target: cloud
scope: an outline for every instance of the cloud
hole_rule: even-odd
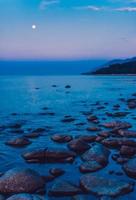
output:
[[[104,7],[100,7],[91,5],[86,5],[88,6],[75,7],[75,9],[81,10],[85,10],[96,11],[100,11],[104,10]]]
[[[101,11],[111,11],[126,12],[136,12],[136,7],[119,7],[115,8],[109,7],[100,7],[92,5],[86,5],[88,6],[75,7],[75,9],[81,10],[96,11],[96,12]]]
[[[117,8],[113,9],[116,11],[125,12],[136,12],[136,7],[119,7],[121,8]]]
[[[44,10],[51,5],[58,4],[59,2],[59,0],[42,0],[39,7],[40,7],[41,10]]]

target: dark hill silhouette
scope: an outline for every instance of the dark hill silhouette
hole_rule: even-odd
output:
[[[116,74],[114,75],[121,74],[129,74],[131,75],[136,74],[136,58],[131,58],[133,59],[129,59],[117,61],[117,63],[114,63],[112,60],[110,63],[109,61],[109,66],[107,62],[107,64],[104,64],[106,65],[94,71],[85,73],[83,74],[88,75],[109,75]],[[111,62],[113,63],[112,65]]]

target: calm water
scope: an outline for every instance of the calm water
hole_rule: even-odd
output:
[[[30,167],[36,170],[40,173],[46,175],[52,166],[51,164],[26,164],[20,155],[25,151],[32,148],[35,148],[51,146],[59,147],[65,145],[52,142],[50,138],[51,135],[57,133],[63,133],[75,136],[89,133],[85,129],[89,126],[85,116],[82,113],[82,111],[91,111],[92,109],[95,114],[99,116],[101,122],[104,122],[105,113],[106,111],[110,112],[114,104],[120,103],[118,99],[131,97],[132,93],[136,92],[136,76],[101,76],[36,76],[0,76],[0,117],[1,115],[0,125],[6,125],[12,123],[19,122],[23,123],[24,134],[28,134],[28,128],[49,127],[49,132],[36,139],[32,139],[32,144],[27,147],[19,149],[9,147],[4,144],[7,140],[21,135],[14,134],[9,130],[1,131],[0,138],[0,155],[1,159],[0,166],[0,171],[3,172],[14,167],[23,166]],[[78,167],[81,161],[78,157],[74,165],[68,164],[54,164],[53,167],[64,167],[66,171],[65,175],[59,178],[70,180],[74,177],[73,181],[78,183],[80,175]],[[116,164],[112,159],[111,162],[105,169],[101,170],[97,173],[108,175],[108,171],[114,169],[117,171],[122,171],[121,166]],[[68,124],[61,123],[61,119],[63,119],[64,115],[70,115],[76,119],[76,122]],[[106,102],[110,103],[105,110],[98,110],[94,108],[93,103],[96,103],[98,100],[102,106]],[[133,125],[133,129],[136,129],[136,121],[132,120],[132,115],[135,115],[135,111],[131,111],[133,112],[122,120],[130,121]],[[134,192],[117,199],[136,199],[136,192]],[[46,112],[41,108],[48,107],[48,112],[54,112],[55,116],[45,115],[40,114]],[[118,179],[129,179],[125,174],[122,177],[111,175]],[[85,122],[85,126],[77,127],[75,124],[81,122]],[[126,107],[123,103],[120,110],[122,111],[126,111]],[[71,89],[66,89],[64,85],[71,85]],[[48,188],[54,182],[52,182],[46,187]],[[107,117],[106,121],[112,121]],[[52,85],[57,85],[57,87],[52,87]],[[12,115],[12,113],[16,113],[18,115]],[[96,199],[93,195],[91,199]]]

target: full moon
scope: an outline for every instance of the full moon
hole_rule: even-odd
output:
[[[36,25],[34,23],[32,26],[33,31],[34,30],[36,29]]]

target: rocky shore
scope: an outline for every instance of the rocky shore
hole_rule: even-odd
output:
[[[31,128],[28,121],[26,127],[25,120],[19,121],[13,119],[18,117],[19,113],[13,113],[9,116],[12,118],[12,123],[1,124],[0,129],[1,135],[7,133],[0,152],[2,166],[2,154],[4,154],[4,149],[9,149],[6,151],[11,151],[11,155],[17,152],[16,158],[21,164],[6,169],[0,172],[0,200],[41,200],[45,199],[54,200],[60,199],[77,200],[86,200],[90,199],[107,200],[115,199],[124,200],[128,199],[135,191],[136,169],[136,130],[133,128],[135,124],[129,121],[136,120],[135,112],[136,106],[136,93],[133,93],[129,98],[119,97],[113,105],[111,105],[107,102],[96,102],[90,105],[90,108],[85,106],[85,102],[79,102],[89,110],[80,111],[78,114],[78,119],[74,116],[67,113],[59,119],[59,123],[64,127],[70,127],[69,132],[63,127],[63,132],[57,131],[57,126],[55,132],[53,125],[35,126],[35,128]],[[57,118],[55,111],[43,106],[37,115],[43,117],[49,118],[53,120]],[[67,85],[64,89],[70,92],[71,86]],[[20,118],[24,118],[22,114]],[[58,87],[53,85],[52,87]],[[25,115],[30,115],[26,113]]]

